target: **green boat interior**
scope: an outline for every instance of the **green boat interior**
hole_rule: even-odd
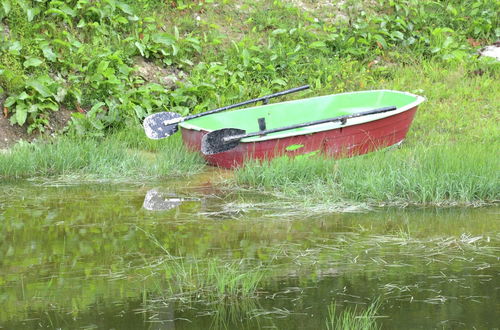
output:
[[[420,96],[394,91],[382,90],[380,91],[373,91],[337,94],[290,101],[258,106],[232,111],[218,113],[190,120],[179,124],[184,128],[190,129],[211,131],[223,128],[235,128],[244,129],[248,133],[260,131],[258,119],[265,118],[266,128],[270,129],[302,123],[325,119],[391,106],[395,106],[399,109],[417,101]],[[306,127],[286,131],[290,135],[295,135],[299,132],[310,133],[311,127]],[[260,139],[257,137],[242,141],[248,142]],[[283,133],[274,133],[267,136],[278,135],[282,137]]]

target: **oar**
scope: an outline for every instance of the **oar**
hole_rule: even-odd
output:
[[[178,113],[172,112],[162,112],[153,114],[145,118],[143,124],[144,129],[147,136],[152,139],[160,139],[165,138],[175,133],[178,129],[178,124],[184,121],[208,115],[227,110],[262,101],[266,104],[268,103],[269,99],[307,89],[311,86],[308,85],[302,86],[283,91],[257,98],[205,112],[184,117],[181,117]]]
[[[250,137],[266,135],[267,134],[284,131],[292,129],[339,121],[344,125],[348,119],[375,114],[396,110],[396,106],[390,106],[367,111],[320,120],[314,121],[293,125],[250,133],[247,134],[245,130],[234,128],[225,128],[213,131],[203,136],[201,148],[202,153],[206,155],[211,155],[230,150],[236,147],[242,139]]]

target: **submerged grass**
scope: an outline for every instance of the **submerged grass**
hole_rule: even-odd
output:
[[[139,178],[176,176],[197,173],[204,167],[202,159],[198,154],[187,151],[182,144],[179,136],[175,136],[160,142],[147,139],[139,128],[118,132],[102,139],[90,138],[60,137],[54,140],[42,141],[34,143],[21,142],[6,152],[0,154],[0,178],[9,179],[58,176],[69,176],[79,178],[103,178],[107,179],[120,178],[134,179]]]
[[[200,260],[196,259],[192,260],[186,260],[183,258],[169,260],[165,265],[164,271],[169,287],[169,294],[178,296],[184,300],[195,300],[200,299],[206,302],[229,302],[240,299],[246,299],[254,297],[258,286],[263,276],[263,272],[259,268],[255,269],[248,269],[240,262],[227,262],[217,259]]]
[[[377,312],[381,305],[377,302],[370,304],[362,313],[358,312],[357,308],[351,309],[349,308],[343,311],[338,315],[335,301],[328,306],[328,318],[326,322],[326,329],[331,330],[349,330],[353,329],[364,330],[371,330],[380,329],[376,322],[376,316]]]
[[[493,146],[478,144],[449,144],[437,146],[420,146],[395,150],[386,150],[347,159],[333,160],[322,158],[295,159],[281,158],[262,163],[254,162],[236,171],[236,181],[238,185],[268,190],[302,198],[305,194],[314,195],[315,199],[337,202],[347,201],[366,202],[381,204],[455,205],[459,204],[466,205],[493,202],[499,199],[499,182],[500,165]]]
[[[255,297],[257,289],[264,275],[262,269],[253,265],[250,268],[243,260],[227,262],[219,258],[210,258],[204,259],[173,256],[154,235],[140,228],[137,228],[141,231],[150,239],[152,243],[164,253],[165,259],[160,264],[161,270],[164,274],[168,288],[168,296],[180,298],[184,301],[193,301],[200,300],[211,303],[233,302],[238,299],[246,299]]]

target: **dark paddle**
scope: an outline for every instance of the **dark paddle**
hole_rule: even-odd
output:
[[[240,143],[241,139],[250,137],[266,135],[267,134],[284,131],[292,129],[316,125],[324,123],[340,121],[345,124],[348,119],[396,110],[396,106],[390,106],[362,112],[320,120],[266,130],[246,134],[246,131],[242,129],[232,128],[225,128],[213,131],[203,136],[201,148],[202,153],[206,155],[211,155],[230,150],[234,148]]]
[[[153,114],[145,118],[143,124],[144,129],[147,136],[152,139],[160,139],[165,138],[175,133],[178,129],[178,124],[184,121],[208,115],[227,110],[262,101],[266,104],[268,103],[269,99],[307,89],[311,86],[308,85],[302,86],[287,90],[261,97],[216,109],[205,112],[184,117],[181,117],[178,113],[172,112],[162,112]]]

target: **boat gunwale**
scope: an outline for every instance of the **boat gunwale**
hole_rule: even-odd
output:
[[[343,124],[339,122],[334,122],[312,125],[298,131],[292,131],[288,130],[283,132],[262,136],[251,137],[243,139],[239,142],[246,143],[258,142],[295,136],[308,135],[320,132],[357,125],[366,123],[390,117],[409,110],[419,105],[427,99],[422,96],[407,92],[385,89],[374,90],[347,92],[343,93],[318,96],[302,99],[298,99],[246,108],[235,111],[245,111],[251,108],[272,106],[278,104],[285,104],[295,102],[302,100],[315,99],[328,97],[334,95],[342,95],[357,94],[379,92],[388,92],[408,95],[416,98],[416,100],[395,110],[382,113],[363,116],[349,119]],[[198,131],[203,131],[210,132],[214,130],[190,124],[187,122],[183,122],[178,125],[184,129],[188,129]]]

